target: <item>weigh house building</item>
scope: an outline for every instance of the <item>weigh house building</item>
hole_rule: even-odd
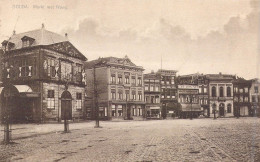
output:
[[[0,87],[1,97],[1,104],[2,118],[4,115],[4,107],[9,104],[9,114],[13,122],[28,121],[47,121],[51,120],[60,121],[63,117],[66,109],[66,113],[67,119],[79,119],[84,117],[84,100],[85,75],[83,69],[83,65],[87,58],[71,44],[67,37],[67,34],[64,36],[54,33],[45,29],[44,25],[41,26],[43,27],[39,29],[18,34],[14,33],[9,40],[4,40],[2,43],[2,47],[4,51],[3,60],[3,72],[2,77],[4,83],[10,83],[12,91],[14,97],[10,98],[7,103],[4,87]]]

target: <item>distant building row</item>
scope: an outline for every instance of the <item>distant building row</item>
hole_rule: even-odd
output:
[[[73,120],[80,119],[95,119],[97,112],[102,120],[119,119],[134,119],[138,120],[147,119],[160,119],[170,117],[177,117],[182,118],[195,117],[202,115],[209,117],[251,116],[255,116],[259,114],[260,106],[260,92],[259,94],[260,83],[258,79],[246,80],[233,75],[217,74],[196,74],[177,76],[177,71],[161,69],[156,72],[152,72],[147,74],[143,74],[143,67],[135,65],[127,56],[123,58],[108,57],[86,62],[87,58],[74,47],[68,40],[66,34],[65,37],[48,31],[42,25],[41,29],[19,34],[15,34],[8,40],[2,41],[1,71],[2,85],[0,88],[1,97],[0,114],[2,120],[8,115],[12,121],[17,122],[26,120],[37,121],[47,121],[52,120],[59,121],[66,117]]]

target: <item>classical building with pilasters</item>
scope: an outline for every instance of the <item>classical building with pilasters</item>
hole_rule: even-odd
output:
[[[233,96],[233,85],[232,81],[235,77],[236,76],[219,73],[220,74],[207,74],[206,76],[209,81],[209,91],[210,111],[210,117],[213,117],[215,113],[216,117],[227,117],[234,116]]]

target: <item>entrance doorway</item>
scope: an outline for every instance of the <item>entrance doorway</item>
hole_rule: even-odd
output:
[[[72,120],[72,97],[70,92],[68,91],[64,91],[61,96],[61,119],[64,120],[64,119],[68,120]]]
[[[222,102],[219,106],[219,114],[220,116],[224,116],[224,104]]]

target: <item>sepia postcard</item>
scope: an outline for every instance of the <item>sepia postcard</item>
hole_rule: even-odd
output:
[[[0,153],[0,161],[139,161],[260,161],[260,0],[0,0]]]

